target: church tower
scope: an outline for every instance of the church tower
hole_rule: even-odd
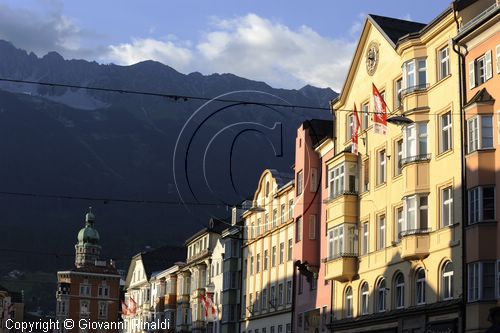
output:
[[[95,217],[91,210],[93,209],[89,206],[89,212],[85,216],[85,227],[80,230],[77,237],[78,241],[75,247],[76,254],[75,259],[75,266],[78,268],[86,266],[91,266],[95,265],[96,260],[99,260],[101,248],[99,244],[99,234],[94,227]]]

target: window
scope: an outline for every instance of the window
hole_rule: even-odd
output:
[[[254,305],[253,310],[254,312],[259,311],[259,308],[261,300],[260,292],[258,291],[257,290],[255,297],[255,301],[253,305]]]
[[[492,186],[480,186],[472,189],[468,191],[469,207],[468,206],[469,213],[468,217],[469,221],[469,224],[473,224],[485,221],[490,221],[495,219],[495,188]]]
[[[399,309],[404,308],[405,304],[404,285],[404,278],[402,274],[400,273],[399,272],[395,279],[395,305],[396,309]]]
[[[276,265],[276,246],[273,246],[272,249],[271,263],[271,267],[275,267]]]
[[[369,191],[369,173],[370,175],[369,168],[369,158],[366,158],[363,162],[363,191]]]
[[[276,299],[275,286],[273,286],[275,285],[271,286],[270,293],[270,302],[271,302],[273,307],[276,307]]]
[[[264,233],[268,231],[269,222],[269,218],[268,213],[265,213],[264,218]]]
[[[279,246],[280,246],[279,260],[279,264],[283,264],[284,262],[284,244],[282,241]]]
[[[361,125],[363,130],[365,130],[368,128],[369,124],[370,115],[369,114],[369,103],[365,103],[361,105],[362,117],[362,123]]]
[[[378,219],[378,224],[377,233],[378,231],[377,240],[377,249],[380,250],[385,248],[386,244],[386,219],[385,215],[381,215]]]
[[[439,149],[440,153],[442,153],[451,149],[452,147],[452,131],[451,112],[448,112],[440,116],[440,144]]]
[[[377,312],[385,312],[386,308],[386,284],[385,279],[382,278],[379,282],[377,286],[377,308],[376,306]]]
[[[264,288],[263,287],[262,294],[261,301],[262,299],[261,308],[262,310],[266,310],[267,308],[267,302],[268,304],[267,297],[267,290],[268,289]]]
[[[347,126],[346,131],[346,141],[348,141],[352,139],[352,131],[354,124],[354,118],[353,114],[349,114],[347,117],[347,123],[346,121]]]
[[[255,257],[251,256],[250,261],[250,275],[253,275],[254,265],[254,258]]]
[[[409,125],[404,128],[404,143],[403,147],[404,151],[404,158],[403,162],[411,162],[421,160],[428,160],[427,152],[428,154],[427,135],[427,123],[423,122],[418,123],[414,123]]]
[[[329,199],[333,199],[336,197],[345,193],[352,193],[357,192],[357,163],[347,162],[346,163],[342,163],[334,167],[328,168],[328,187]]]
[[[492,54],[491,50],[480,57],[469,63],[469,88],[471,89],[482,84],[492,77]]]
[[[285,222],[286,218],[285,214],[286,210],[286,204],[281,204],[281,223],[283,224]]]
[[[360,304],[361,308],[360,311],[362,315],[365,315],[369,313],[369,290],[368,285],[366,282],[362,284],[361,291],[361,300]]]
[[[400,241],[401,233],[403,230],[404,217],[403,212],[403,207],[399,207],[396,209],[395,218],[395,224],[396,222],[395,231],[395,241],[398,242]]]
[[[345,314],[347,318],[351,318],[353,315],[353,294],[351,286],[346,289],[345,296]]]
[[[107,302],[99,302],[98,305],[98,317],[101,318],[107,318],[108,309]]]
[[[261,223],[261,218],[258,218],[257,220],[256,235],[258,238],[260,235],[261,227],[260,229]]]
[[[316,238],[316,214],[315,216],[314,214],[309,216],[309,240],[315,240]]]
[[[289,202],[288,219],[293,219],[293,199],[290,199]]]
[[[426,77],[426,59],[419,58],[421,59],[413,59],[403,64],[403,86],[406,91],[409,92],[416,90],[425,88],[427,84]]]
[[[416,277],[416,290],[415,288],[416,296],[416,303],[417,305],[421,305],[426,303],[426,288],[425,273],[424,269],[421,268],[417,270]]]
[[[479,149],[485,149],[493,147],[493,133],[492,116],[487,116],[484,115],[480,116],[476,116],[467,120],[467,143],[468,153],[474,152]]]
[[[396,158],[394,164],[395,162],[394,169],[394,175],[397,176],[401,175],[402,173],[401,163],[403,158],[403,140],[401,139],[396,141],[395,146]]]
[[[272,227],[275,228],[277,224],[277,209],[273,209],[272,218]]]
[[[300,216],[296,221],[295,239],[296,243],[297,242],[301,241],[302,237],[302,219]]]
[[[385,149],[378,152],[378,179],[377,183],[380,184],[385,183],[386,181],[386,153]]]
[[[439,67],[439,79],[443,79],[444,78],[450,74],[449,63],[449,49],[450,48],[446,47],[440,50],[439,50],[438,54],[439,62],[438,61]]]
[[[268,250],[265,250],[264,252],[264,256],[263,260],[264,260],[263,265],[263,267],[264,265],[263,270],[267,270],[268,268],[268,259],[269,261],[268,254]]]
[[[290,261],[293,259],[293,246],[292,242],[293,243],[292,239],[289,239],[288,242],[288,247],[287,260]]]
[[[401,107],[402,105],[401,97],[402,87],[402,78],[395,80],[395,85],[394,90],[396,93],[394,97],[394,109],[397,109]]]
[[[106,286],[99,286],[98,291],[98,296],[103,297],[108,297],[109,295],[109,288]]]
[[[269,181],[267,181],[265,187],[265,196],[268,197],[270,192],[270,185]]]
[[[491,300],[495,298],[495,281],[498,280],[498,273],[495,272],[496,262],[475,262],[467,265],[468,276],[467,277],[468,301],[471,302],[481,300]]]
[[[90,304],[88,300],[81,300],[80,303],[80,314],[83,315],[89,315],[90,313],[90,309],[89,311],[90,305]]]
[[[257,254],[256,259],[256,273],[259,273],[260,271],[260,254]]]
[[[81,284],[80,287],[80,296],[90,296],[91,294],[91,286],[87,284]]]
[[[441,194],[442,226],[444,227],[453,225],[453,201],[452,190],[451,186],[441,190]]]
[[[287,300],[286,302],[287,304],[291,304],[292,302],[292,281],[287,281],[286,283],[287,287],[286,296]]]
[[[344,229],[342,225],[333,228],[328,231],[328,258],[331,259],[339,257],[343,252],[343,231]]]
[[[284,304],[284,288],[283,283],[280,283],[278,286],[278,305],[280,305],[280,306]]]
[[[442,296],[444,300],[448,300],[453,298],[453,277],[454,273],[453,266],[452,262],[447,262],[443,265],[442,272]]]
[[[303,188],[303,173],[304,172],[300,171],[297,173],[296,186],[296,190],[297,196],[302,194]]]
[[[283,325],[278,325],[278,333],[283,333]]]
[[[415,195],[404,198],[403,204],[404,212],[404,219],[403,232],[426,231],[428,227],[428,197],[424,195]]]
[[[364,255],[368,253],[369,239],[368,237],[369,235],[368,223],[367,222],[362,224],[362,239],[361,250],[361,254]]]
[[[499,73],[500,73],[500,45],[497,45],[496,48],[496,72]]]

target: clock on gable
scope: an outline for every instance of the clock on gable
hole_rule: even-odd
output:
[[[366,66],[367,72],[370,76],[374,74],[376,70],[379,58],[379,52],[378,45],[376,42],[372,41],[369,45],[366,52]]]

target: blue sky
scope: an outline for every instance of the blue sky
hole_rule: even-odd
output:
[[[276,87],[295,88],[308,84],[324,87],[328,86],[338,90],[341,86],[366,14],[371,13],[422,22],[429,22],[450,4],[449,0],[416,1],[400,0],[375,1],[361,0],[342,1],[248,0],[237,1],[233,0],[146,0],[142,1],[110,0],[63,1],[59,0],[0,0],[0,38],[8,40],[20,47],[41,56],[52,50],[59,52],[66,58],[82,58],[99,62],[126,65],[149,59],[160,61],[184,73],[198,71],[204,74],[229,72],[252,79],[264,81]]]

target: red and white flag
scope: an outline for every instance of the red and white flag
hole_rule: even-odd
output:
[[[375,110],[373,119],[374,123],[374,132],[379,134],[386,135],[387,133],[387,107],[385,102],[380,93],[372,82],[373,95],[373,99]]]
[[[215,305],[212,300],[209,296],[205,297],[204,295],[200,295],[200,298],[203,303],[205,315],[205,319],[208,321],[213,321],[217,320],[217,310]]]
[[[121,304],[122,310],[122,314],[123,316],[127,316],[129,313],[129,309],[125,302],[122,300]]]
[[[352,132],[352,142],[351,151],[352,153],[357,155],[358,153],[358,138],[359,134],[358,134],[360,127],[360,122],[357,111],[355,102],[354,105],[354,117],[351,130]]]
[[[137,304],[135,300],[131,297],[130,298],[128,309],[128,314],[133,315],[135,315],[136,314]]]

